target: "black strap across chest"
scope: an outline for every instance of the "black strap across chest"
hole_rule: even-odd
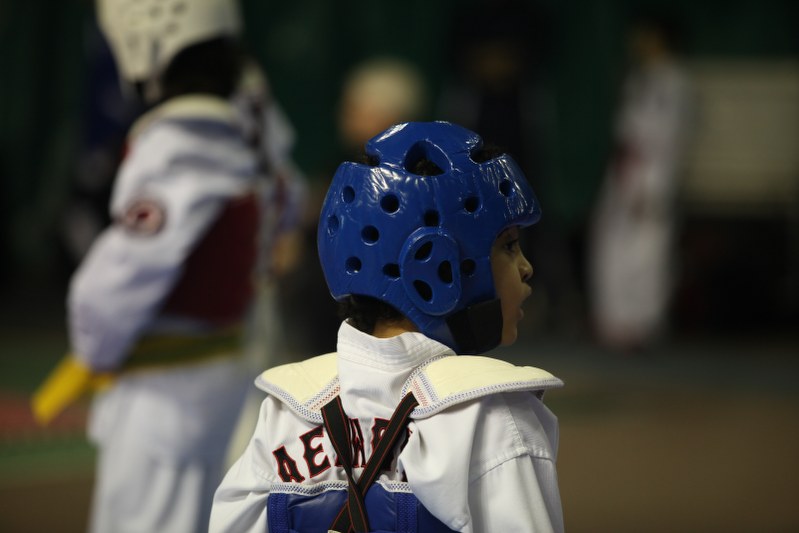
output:
[[[353,479],[352,454],[352,428],[349,419],[344,411],[340,397],[338,395],[321,409],[326,430],[347,476],[348,484],[348,498],[329,529],[344,533],[354,532],[361,533],[370,531],[363,497],[376,479],[382,466],[394,447],[400,434],[407,425],[411,412],[419,403],[410,392],[402,400],[394,412],[384,432],[357,482]]]

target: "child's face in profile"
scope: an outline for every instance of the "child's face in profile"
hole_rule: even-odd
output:
[[[514,343],[518,334],[517,327],[524,314],[521,307],[525,299],[530,296],[532,290],[527,281],[532,277],[533,268],[522,252],[519,241],[519,228],[515,226],[503,231],[494,242],[491,252],[491,264],[495,288],[500,299],[503,319],[503,327],[501,345],[508,345]]]

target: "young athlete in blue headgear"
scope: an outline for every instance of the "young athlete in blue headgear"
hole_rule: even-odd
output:
[[[397,124],[366,144],[366,163],[343,163],[335,174],[322,209],[318,234],[319,255],[332,296],[342,303],[347,318],[340,327],[337,352],[265,371],[255,383],[267,393],[252,441],[216,492],[210,531],[294,532],[317,531],[562,531],[563,521],[556,474],[557,420],[541,401],[544,391],[563,384],[546,371],[475,355],[515,341],[533,269],[519,248],[519,230],[538,221],[541,208],[520,169],[508,155],[487,152],[479,136],[452,123],[437,122]]]

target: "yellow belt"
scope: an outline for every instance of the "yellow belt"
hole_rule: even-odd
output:
[[[67,407],[85,394],[97,391],[110,386],[118,375],[131,371],[182,365],[206,361],[214,358],[238,356],[241,339],[241,328],[237,327],[207,335],[191,336],[163,335],[145,337],[137,343],[120,369],[110,372],[99,373],[92,370],[72,354],[66,355],[33,394],[31,405],[35,419],[42,425],[46,425]]]
[[[238,356],[240,352],[242,333],[241,327],[234,327],[223,331],[205,335],[191,336],[169,335],[155,335],[142,338],[135,346],[121,368],[122,372],[147,368],[189,364],[204,361],[211,358]]]

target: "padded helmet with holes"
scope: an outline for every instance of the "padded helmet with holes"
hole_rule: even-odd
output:
[[[160,76],[178,52],[194,44],[217,37],[238,35],[241,27],[240,14],[236,0],[97,0],[97,11],[100,26],[111,47],[122,78],[132,83],[147,81]]]
[[[337,169],[323,205],[318,231],[319,256],[329,289],[337,301],[352,295],[369,296],[390,304],[414,323],[421,332],[463,354],[484,352],[500,344],[502,330],[501,307],[494,287],[490,258],[492,246],[497,236],[509,226],[528,226],[540,220],[540,207],[523,173],[510,156],[504,155],[480,163],[472,158],[482,146],[482,140],[476,133],[447,122],[411,123],[393,126],[367,143],[366,154],[375,165],[345,162]],[[422,158],[431,161],[441,170],[439,174],[422,176],[413,171]]]

